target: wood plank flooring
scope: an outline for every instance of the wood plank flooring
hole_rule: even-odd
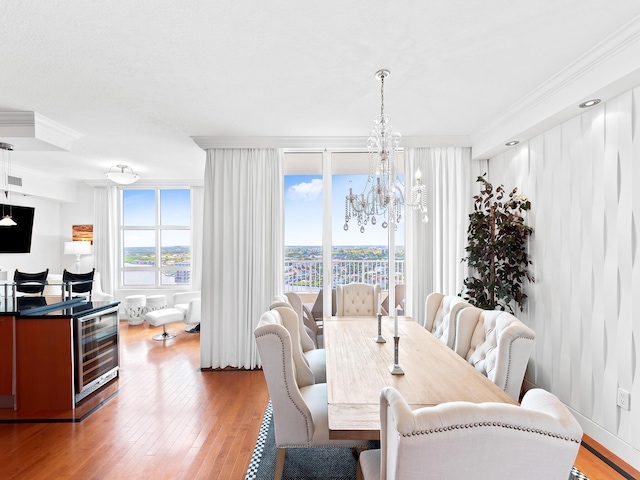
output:
[[[176,339],[158,343],[150,338],[161,330],[145,325],[131,326],[121,321],[121,375],[118,381],[119,393],[81,423],[0,424],[0,478],[9,479],[244,479],[268,400],[268,393],[262,372],[231,371],[203,372],[199,371],[199,334],[184,333],[182,323],[168,324],[168,331],[179,333]],[[575,464],[592,480],[625,478],[587,449],[582,448]],[[640,474],[585,436],[585,441],[622,467],[631,477],[640,479]]]
[[[164,342],[153,341],[151,337],[162,329],[145,325],[131,326],[121,321],[121,367],[118,393],[97,411],[80,423],[0,424],[0,478],[25,479],[215,479],[243,479],[246,472],[268,400],[267,388],[261,371],[247,372],[230,371],[214,372],[199,372],[199,334],[184,333],[184,323],[168,325],[168,331],[178,332],[177,338]]]

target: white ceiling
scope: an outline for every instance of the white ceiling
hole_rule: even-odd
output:
[[[146,179],[202,178],[205,155],[191,137],[251,137],[368,136],[373,117],[379,113],[380,91],[374,72],[383,67],[392,71],[385,88],[385,113],[391,114],[393,127],[407,137],[439,138],[455,135],[487,151],[513,134],[524,134],[578,99],[597,93],[611,96],[619,91],[604,88],[612,80],[640,70],[640,55],[624,58],[625,47],[637,43],[640,3],[636,0],[533,0],[297,1],[113,0],[97,2],[34,0],[19,1],[0,0],[0,112],[33,111],[81,135],[68,151],[14,151],[13,166],[79,179],[102,179],[110,166],[124,162]],[[525,110],[532,117],[524,121]]]

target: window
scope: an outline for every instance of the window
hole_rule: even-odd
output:
[[[161,287],[190,284],[191,260],[190,219],[191,202],[189,189],[121,189],[121,259],[120,266],[122,287]]]
[[[285,291],[318,291],[322,286],[322,175],[285,175],[284,181],[285,191]]]
[[[331,259],[330,284],[334,286],[351,282],[378,283],[386,291],[389,285],[389,264],[388,259],[389,231],[380,223],[365,225],[365,233],[361,232],[356,220],[352,219],[345,231],[345,198],[351,187],[356,194],[362,193],[367,181],[367,174],[370,168],[370,158],[368,153],[352,152],[325,152],[323,156],[321,152],[313,153],[286,152],[284,156],[285,214],[285,291],[295,291],[301,293],[316,293],[324,284],[324,268],[323,255],[329,254]],[[395,226],[395,283],[404,283],[404,221]],[[327,186],[323,177],[323,162],[330,157],[332,175],[329,181],[331,193],[329,203],[323,196],[323,186]],[[322,227],[330,223],[331,235],[325,238]],[[398,175],[400,182],[404,181],[402,155]],[[330,222],[323,218],[323,206],[327,207]]]

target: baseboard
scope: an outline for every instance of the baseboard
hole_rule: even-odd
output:
[[[585,434],[590,437],[612,453],[637,470],[640,470],[640,451],[622,440],[591,420],[567,405],[567,407],[580,424]],[[531,389],[539,387],[528,380],[524,379],[522,387],[522,394]]]
[[[578,421],[583,429],[584,433],[635,469],[640,471],[640,451],[635,448],[631,445],[625,442],[594,422],[570,407],[567,406],[571,412]]]
[[[640,451],[631,445],[617,437],[590,419],[575,410],[568,405],[566,406],[576,419],[584,432],[601,445],[637,470],[640,470]],[[533,388],[542,388],[525,378],[522,382],[522,386],[521,395]]]

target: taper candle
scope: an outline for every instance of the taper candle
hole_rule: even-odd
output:
[[[398,311],[396,307],[394,310],[394,336],[397,337],[398,337]]]

